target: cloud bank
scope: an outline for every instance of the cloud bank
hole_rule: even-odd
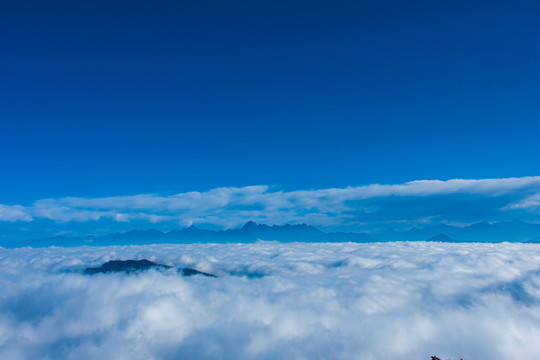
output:
[[[42,199],[28,206],[17,205],[0,205],[0,222],[19,222],[46,221],[56,224],[79,223],[116,223],[119,227],[122,223],[137,224],[167,224],[171,227],[204,224],[224,228],[236,227],[250,220],[268,224],[305,223],[326,228],[362,230],[367,225],[372,226],[379,223],[409,226],[432,223],[470,223],[478,221],[502,221],[520,217],[525,220],[536,219],[540,205],[540,177],[531,177],[469,180],[457,179],[444,181],[438,180],[422,180],[393,185],[372,185],[353,187],[312,190],[282,191],[266,186],[224,187],[202,192],[189,192],[166,196],[151,194],[97,198],[66,197],[57,199]]]
[[[29,210],[19,205],[9,206],[0,204],[0,221],[11,222],[15,222],[19,221],[28,222],[33,220]]]
[[[0,359],[199,359],[429,359],[429,355],[450,358],[502,360],[539,357],[540,317],[540,246],[531,244],[439,244],[435,243],[335,244],[284,244],[261,242],[254,244],[198,245],[163,245],[96,248],[0,249]],[[182,278],[173,272],[151,271],[137,275],[114,274],[89,276],[80,274],[84,268],[119,259],[145,258],[170,265],[192,267],[219,275],[217,279],[202,277]]]

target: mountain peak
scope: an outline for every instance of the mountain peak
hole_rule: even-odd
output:
[[[457,241],[442,233],[440,233],[437,235],[432,237],[427,241],[442,242],[455,242]]]
[[[241,229],[242,230],[253,230],[257,229],[258,225],[253,221],[249,221],[245,223]]]

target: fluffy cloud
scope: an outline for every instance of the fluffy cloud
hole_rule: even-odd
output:
[[[503,208],[506,210],[525,209],[529,209],[533,210],[540,209],[540,194],[535,194],[524,198],[524,199],[514,203],[508,205]]]
[[[29,213],[29,209],[19,205],[9,206],[0,204],[0,221],[12,222],[21,221],[27,222],[32,221],[32,217]]]
[[[439,244],[435,243],[335,244],[283,244],[261,242],[254,244],[202,245],[157,245],[138,247],[19,249],[0,249],[0,359],[96,359],[176,359],[180,358],[235,359],[317,359],[429,359],[430,355],[455,359],[504,359],[535,358],[540,356],[537,340],[540,335],[540,246],[531,244]],[[217,279],[201,277],[182,278],[173,271],[153,271],[131,276],[117,274],[86,276],[80,274],[83,268],[118,258],[146,258],[178,267],[189,266],[220,275]]]
[[[484,220],[501,220],[496,217],[512,216],[512,212],[536,210],[539,206],[540,192],[540,177],[467,180],[455,179],[446,181],[434,180],[422,180],[393,185],[371,185],[338,189],[303,190],[286,192],[272,189],[267,186],[227,187],[213,189],[205,192],[190,192],[167,196],[148,194],[101,198],[88,198],[70,197],[38,200],[31,206],[0,206],[0,221],[28,221],[34,219],[48,219],[58,223],[99,221],[108,220],[119,222],[144,221],[152,223],[172,222],[183,225],[200,224],[210,224],[222,227],[235,227],[249,220],[272,224],[309,222],[310,224],[327,227],[354,226],[360,224],[385,220],[410,224],[421,223],[423,219],[463,223]],[[475,211],[466,211],[474,207]]]

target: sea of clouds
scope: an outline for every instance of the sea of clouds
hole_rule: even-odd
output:
[[[357,244],[353,243],[327,244],[258,242],[253,244],[206,244],[30,249],[0,249],[0,359],[387,359],[428,360],[431,355],[454,359],[515,359],[540,357],[540,246],[533,244],[459,244],[422,242]],[[87,266],[98,266],[111,259],[139,259],[143,258],[178,267],[190,267],[217,275],[215,279],[201,276],[182,277],[173,269],[162,271],[152,270],[134,275],[116,274],[82,275]]]

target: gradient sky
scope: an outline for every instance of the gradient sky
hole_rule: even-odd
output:
[[[540,3],[536,1],[218,1],[20,1],[4,3],[0,12],[0,204],[29,206],[42,199],[70,197],[95,198],[152,193],[168,195],[226,187],[265,185],[284,191],[354,187],[376,183],[399,184],[418,179],[487,179],[540,175],[540,96]]]

